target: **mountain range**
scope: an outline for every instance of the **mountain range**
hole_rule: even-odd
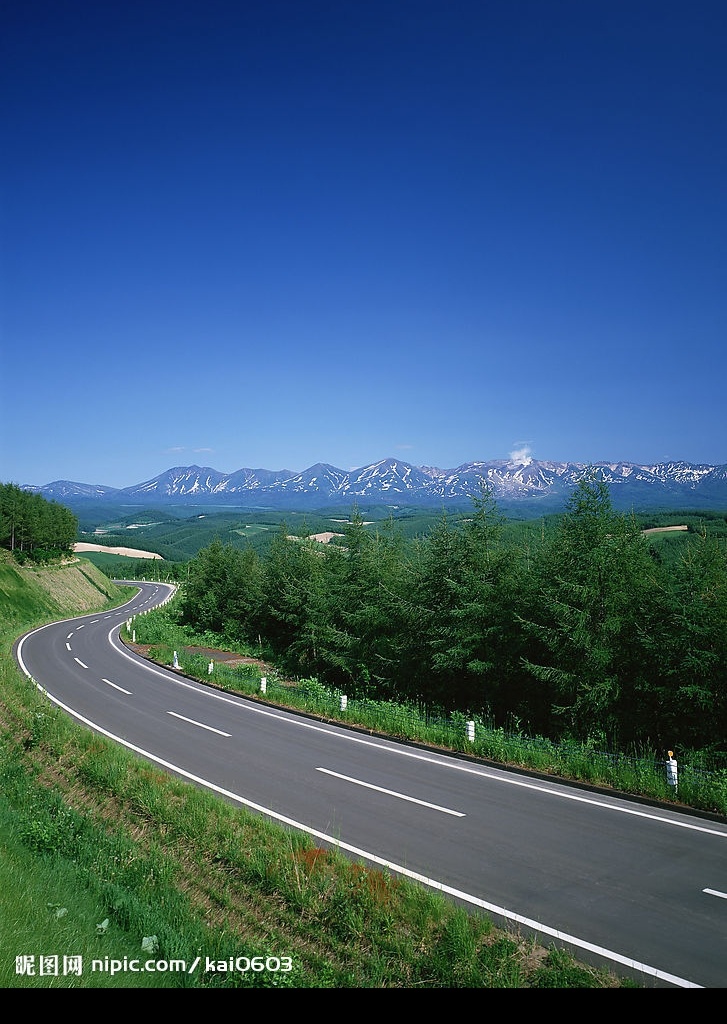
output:
[[[320,462],[301,472],[244,468],[228,474],[205,466],[174,467],[145,482],[122,488],[60,480],[41,486],[23,485],[51,500],[72,504],[87,500],[117,502],[134,505],[163,503],[199,505],[209,504],[275,508],[321,508],[340,505],[439,506],[468,504],[485,484],[500,507],[549,512],[563,506],[581,479],[591,474],[607,483],[615,507],[640,509],[672,507],[727,510],[727,465],[696,464],[680,461],[643,465],[625,462],[588,463],[540,461],[534,459],[469,462],[452,469],[413,465],[390,457],[360,468],[345,470]]]

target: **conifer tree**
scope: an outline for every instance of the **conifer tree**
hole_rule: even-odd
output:
[[[614,741],[627,733],[628,717],[638,705],[638,693],[655,669],[648,659],[648,642],[653,564],[634,518],[614,512],[607,485],[593,474],[579,483],[567,504],[566,513],[552,541],[542,549],[537,570],[540,591],[534,618],[522,623],[536,646],[522,663],[545,688],[553,710],[566,734],[580,738],[595,736]]]

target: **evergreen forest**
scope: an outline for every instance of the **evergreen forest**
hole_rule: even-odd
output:
[[[305,532],[291,536],[284,522],[263,553],[214,540],[187,563],[181,615],[184,624],[260,650],[291,676],[314,678],[355,697],[372,697],[479,715],[496,725],[556,739],[588,740],[617,750],[674,748],[727,753],[727,543],[722,536],[690,531],[677,559],[663,559],[633,516],[614,511],[607,486],[593,477],[577,485],[562,516],[540,532],[508,533],[493,497],[484,489],[466,517],[443,514],[425,537],[405,538],[392,520],[369,531],[355,509],[338,543],[321,544]]]
[[[29,559],[36,562],[46,561],[71,552],[78,530],[78,520],[75,514],[65,506],[57,502],[45,499],[42,495],[25,490],[13,483],[0,483],[0,546],[12,551],[19,562]]]

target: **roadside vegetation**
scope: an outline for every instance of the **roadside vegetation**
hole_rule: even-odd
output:
[[[344,537],[326,546],[313,539],[321,524],[302,516],[295,529],[281,518],[264,546],[212,539],[180,562],[126,560],[104,565],[116,578],[171,578],[181,585],[175,602],[133,620],[125,640],[145,645],[149,657],[170,665],[177,651],[181,671],[210,683],[359,727],[504,764],[727,815],[727,726],[723,674],[727,658],[727,564],[720,520],[689,523],[689,530],[644,535],[647,524],[614,512],[603,489],[586,481],[574,494],[566,513],[534,523],[505,524],[486,493],[467,515],[442,515],[425,531],[405,535],[393,519],[369,522],[356,510],[338,528]],[[20,565],[15,551],[0,553],[0,979],[5,987],[611,988],[644,985],[579,962],[567,952],[504,929],[422,887],[366,867],[179,780],[71,722],[22,676],[11,657],[14,639],[46,621],[121,604],[125,594],[89,558]],[[92,962],[124,964],[124,959],[167,965],[158,971],[91,970]],[[675,751],[680,765],[678,793],[668,785],[664,767],[667,747]],[[227,667],[210,650],[242,654],[251,663]],[[62,957],[83,956],[80,975]],[[234,969],[201,970],[233,959]],[[675,524],[667,515],[647,526]]]
[[[265,555],[215,540],[187,564],[178,621],[198,633],[207,632],[240,649],[256,651],[289,679],[311,679],[354,700],[367,699],[426,709],[426,714],[460,714],[506,732],[544,738],[556,744],[583,743],[614,755],[665,759],[667,751],[710,770],[727,769],[727,692],[723,684],[727,655],[727,539],[718,532],[692,530],[647,534],[634,516],[614,512],[606,485],[596,480],[579,483],[562,517],[511,531],[487,493],[474,500],[469,516],[442,516],[426,536],[408,541],[393,521],[379,523],[373,531],[356,511],[341,528],[341,544],[319,544],[308,533],[294,537],[283,523]]]
[[[479,716],[382,699],[349,697],[343,690],[322,685],[316,677],[291,679],[282,675],[273,665],[258,661],[259,647],[225,644],[224,638],[209,631],[202,633],[180,623],[185,594],[181,590],[167,605],[133,618],[130,628],[122,627],[122,638],[157,664],[178,668],[181,674],[229,691],[372,732],[502,765],[631,795],[727,817],[727,769],[713,767],[715,756],[694,750],[677,763],[677,785],[671,784],[665,758],[653,751],[612,752],[592,740],[554,740],[520,731],[510,731]]]
[[[569,953],[497,927],[486,917],[466,911],[433,892],[315,847],[307,836],[284,829],[165,774],[116,745],[75,724],[54,706],[21,674],[12,657],[13,640],[33,627],[81,611],[118,606],[125,594],[85,560],[32,572],[16,565],[9,554],[0,556],[0,981],[3,988],[267,987],[281,988],[633,988],[637,983],[575,960]],[[131,971],[131,963],[148,967],[145,971]]]

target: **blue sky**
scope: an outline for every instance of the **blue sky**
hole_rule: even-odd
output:
[[[65,479],[124,487],[180,465],[301,470],[321,460],[348,470],[388,457],[443,468],[519,454],[545,460],[726,463],[727,181],[727,3],[631,0],[371,0],[365,3],[316,0],[144,0],[89,2],[11,0],[1,6],[0,67],[2,141],[0,481],[39,484]]]

